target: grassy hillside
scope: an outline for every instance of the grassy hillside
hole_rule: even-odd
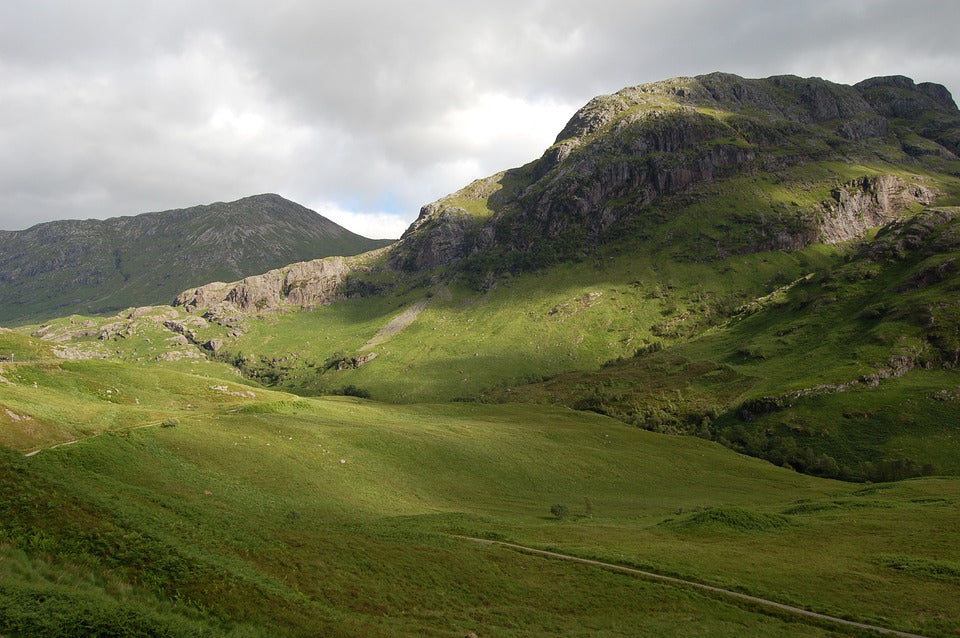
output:
[[[799,475],[694,438],[672,437],[641,431],[605,417],[550,407],[453,405],[390,406],[353,399],[308,399],[229,384],[230,395],[209,392],[205,384],[184,384],[178,408],[128,379],[101,369],[67,370],[75,379],[47,393],[68,405],[100,405],[76,379],[110,380],[122,395],[139,394],[142,408],[179,416],[179,423],[102,435],[27,457],[11,451],[3,452],[0,504],[0,627],[5,633],[59,635],[123,633],[127,635],[428,635],[537,636],[556,635],[829,635],[833,630],[747,609],[700,593],[451,539],[451,532],[491,536],[649,568],[839,615],[933,635],[956,631],[959,557],[955,535],[960,484],[951,479],[924,479],[867,488]],[[567,504],[570,514],[560,521],[549,513],[553,504]],[[175,387],[172,369],[163,383]]]
[[[604,362],[658,342],[684,340],[697,331],[726,320],[737,308],[789,281],[841,259],[839,250],[818,246],[805,251],[736,256],[721,263],[676,262],[652,253],[613,252],[532,274],[505,279],[483,295],[459,284],[414,286],[397,294],[347,299],[309,311],[234,317],[225,326],[179,309],[159,308],[132,319],[130,311],[104,318],[68,317],[21,330],[87,353],[142,364],[171,352],[202,353],[234,366],[250,378],[287,390],[308,394],[331,393],[351,384],[370,392],[375,399],[405,402],[448,400],[479,395],[481,391],[577,369],[597,368]],[[164,322],[181,322],[199,345],[217,338],[224,343],[215,353],[183,343]],[[349,362],[372,353],[377,357],[355,369]]]
[[[922,473],[959,473],[956,424],[960,415],[956,389],[960,383],[956,370],[960,326],[956,314],[957,209],[933,210],[883,229],[874,239],[852,250],[844,262],[801,278],[744,307],[732,319],[693,340],[609,363],[600,371],[565,375],[538,385],[490,394],[502,400],[550,401],[606,413],[648,429],[692,433],[722,441],[742,451],[824,475],[861,479],[893,479]]]
[[[208,357],[268,386],[304,394],[353,394],[393,402],[472,400],[553,403],[604,413],[645,429],[697,435],[802,471],[855,480],[885,480],[925,474],[958,472],[956,386],[957,319],[955,313],[957,226],[954,209],[933,209],[885,228],[863,243],[741,255],[707,262],[677,259],[672,248],[631,251],[627,243],[615,244],[585,260],[503,280],[483,295],[457,283],[413,287],[394,295],[350,299],[306,312],[243,317],[224,326],[178,310],[160,308],[131,319],[127,313],[103,319],[68,318],[52,322],[37,331],[52,343],[142,366],[161,358],[187,357],[171,365],[187,370],[208,365]],[[216,353],[197,346],[213,339],[223,341]],[[192,343],[175,331],[181,323],[191,335]]]

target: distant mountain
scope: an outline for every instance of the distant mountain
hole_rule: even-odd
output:
[[[44,223],[22,231],[0,231],[0,321],[5,323],[77,313],[99,313],[136,305],[168,303],[184,288],[217,280],[231,281],[293,262],[335,255],[352,255],[387,245],[390,240],[373,240],[354,234],[313,211],[274,194],[263,194],[230,202],[102,220],[69,220]]]

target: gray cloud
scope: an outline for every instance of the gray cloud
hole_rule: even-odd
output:
[[[457,3],[413,0],[409,2],[181,1],[144,2],[40,0],[0,5],[0,228],[16,228],[55,218],[102,217],[226,200],[264,191],[280,192],[368,235],[396,235],[416,214],[419,206],[479,177],[538,157],[576,108],[594,95],[657,79],[722,70],[752,77],[789,73],[851,83],[873,75],[898,73],[960,89],[960,60],[953,31],[960,22],[960,2],[916,0],[908,5],[890,0],[766,2],[755,0],[649,2],[599,1],[589,5],[568,1]]]

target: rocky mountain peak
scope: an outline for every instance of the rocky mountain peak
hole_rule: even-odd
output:
[[[855,241],[871,228],[931,204],[941,192],[928,176],[938,160],[955,161],[960,120],[945,88],[900,77],[874,78],[854,86],[788,75],[752,80],[723,72],[638,85],[592,99],[572,117],[551,146],[537,161],[475,181],[457,192],[425,206],[401,239],[370,262],[313,262],[228,284],[213,284],[185,292],[176,302],[189,308],[221,307],[245,313],[307,307],[382,288],[365,284],[364,274],[385,270],[393,276],[424,275],[443,277],[460,274],[477,286],[491,285],[498,273],[535,269],[570,259],[632,232],[642,241],[662,233],[664,245],[677,244],[683,259],[719,259],[738,253],[801,248],[812,243]],[[720,195],[725,196],[695,220],[679,221],[688,209]],[[247,200],[264,204],[276,203],[278,195],[261,195]],[[892,117],[890,112],[911,114],[908,119]],[[740,184],[727,193],[725,183]]]
[[[612,229],[663,201],[709,183],[747,174],[784,176],[804,165],[823,163],[872,165],[876,168],[859,176],[841,172],[818,187],[823,193],[817,200],[774,209],[777,230],[762,221],[770,204],[758,204],[759,239],[729,250],[760,250],[770,245],[771,232],[778,234],[777,245],[796,247],[813,241],[849,239],[866,229],[862,224],[848,224],[844,213],[832,220],[830,230],[823,226],[824,211],[831,208],[831,191],[868,176],[869,189],[850,200],[872,210],[864,219],[885,220],[930,201],[937,190],[919,182],[878,179],[892,162],[954,161],[960,153],[960,119],[951,96],[944,87],[897,76],[870,79],[851,87],[826,80],[785,75],[753,80],[724,72],[691,77],[681,77],[631,87],[592,99],[572,116],[549,149],[536,161],[477,182],[426,207],[392,252],[389,261],[396,269],[421,272],[463,261],[467,268],[522,269],[556,261],[605,241]],[[796,200],[810,200],[808,195],[797,193]]]
[[[869,78],[854,85],[878,111],[885,115],[895,117],[914,117],[926,110],[936,110],[954,114],[959,111],[950,92],[943,85],[929,82],[916,83],[910,78],[900,75]]]
[[[802,123],[815,123],[838,119],[877,115],[857,88],[831,82],[818,78],[803,78],[789,75],[775,76],[763,79],[750,79],[727,73],[716,72],[694,77],[680,77],[622,89],[615,94],[595,97],[574,115],[558,136],[557,142],[573,138],[581,138],[595,134],[622,117],[636,118],[671,112],[693,111],[706,108],[744,115],[762,113],[775,118]]]

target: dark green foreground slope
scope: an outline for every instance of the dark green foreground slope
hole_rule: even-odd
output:
[[[957,540],[960,481],[940,477],[865,487],[804,476],[693,438],[653,434],[598,415],[540,406],[386,405],[352,399],[304,399],[237,383],[221,366],[200,363],[189,372],[158,365],[151,375],[127,374],[126,364],[90,362],[24,365],[3,372],[13,387],[4,391],[6,410],[27,416],[30,391],[42,392],[44,405],[70,407],[78,433],[108,432],[27,457],[9,448],[0,457],[0,629],[4,635],[464,636],[595,636],[836,636],[839,629],[770,614],[691,590],[467,543],[449,534],[489,536],[673,574],[840,616],[940,637],[960,629],[960,557]],[[558,503],[570,513],[558,521],[549,512]],[[34,428],[47,427],[43,414],[36,414]]]

